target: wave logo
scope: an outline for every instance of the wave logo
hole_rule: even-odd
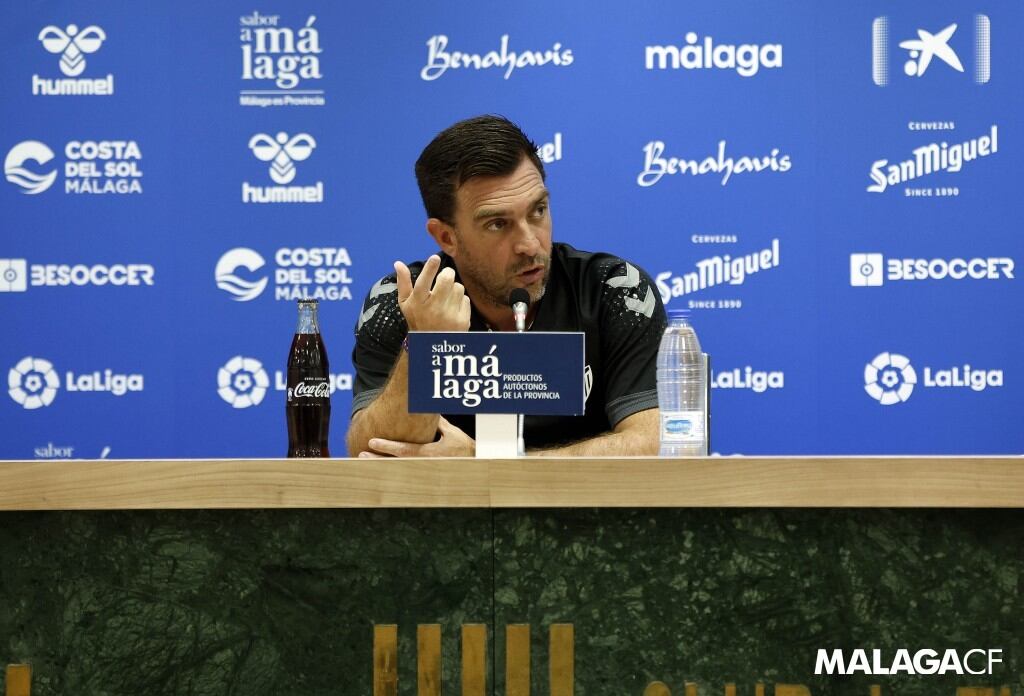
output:
[[[246,408],[260,404],[264,398],[269,385],[269,378],[260,361],[238,355],[232,358],[218,371],[218,393],[222,399],[236,409]]]
[[[234,301],[251,301],[260,295],[264,291],[269,279],[265,277],[255,281],[248,281],[236,275],[238,269],[243,267],[252,273],[264,266],[265,262],[262,256],[252,249],[244,248],[235,248],[225,253],[218,261],[215,268],[215,278],[218,288],[229,293]]]
[[[32,195],[42,193],[51,187],[57,177],[57,169],[43,174],[36,173],[26,168],[24,164],[30,160],[44,166],[54,158],[54,152],[45,144],[39,141],[30,140],[21,142],[13,147],[6,156],[4,163],[5,178],[10,182],[21,188],[22,193]]]
[[[82,73],[86,66],[85,55],[99,50],[107,37],[102,28],[94,25],[86,27],[80,31],[76,24],[70,24],[63,30],[56,26],[51,25],[43,28],[37,38],[48,52],[61,55],[60,62],[60,70],[69,77],[76,77]]]
[[[27,410],[32,410],[47,406],[53,402],[60,384],[60,380],[52,364],[48,360],[27,356],[20,361],[8,372],[8,392],[13,400]]]
[[[294,163],[309,158],[316,146],[316,142],[310,135],[303,133],[298,134],[290,138],[287,133],[279,132],[274,139],[263,133],[253,136],[247,146],[260,161],[271,162],[269,169],[270,176],[277,184],[284,185],[289,183],[295,178],[296,170]]]
[[[900,354],[885,352],[878,355],[866,366],[864,371],[865,389],[868,394],[883,405],[891,405],[907,401],[911,395],[917,380],[917,375],[908,358]]]

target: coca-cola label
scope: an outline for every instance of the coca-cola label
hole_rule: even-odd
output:
[[[330,380],[326,377],[311,377],[307,376],[290,385],[287,391],[287,400],[291,401],[294,399],[316,399],[329,400],[331,389]]]

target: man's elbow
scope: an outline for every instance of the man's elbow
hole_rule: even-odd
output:
[[[364,432],[362,415],[363,411],[361,410],[352,415],[346,437],[346,444],[347,452],[349,457],[358,457],[360,452],[367,451],[368,447],[369,436]]]

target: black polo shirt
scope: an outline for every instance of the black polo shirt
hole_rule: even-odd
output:
[[[656,359],[659,343],[667,322],[663,303],[649,276],[632,263],[608,254],[579,251],[564,243],[554,243],[549,280],[530,331],[584,331],[586,380],[589,384],[584,416],[526,416],[524,427],[526,447],[543,447],[566,444],[605,433],[628,415],[657,406]],[[368,406],[382,390],[395,363],[408,328],[398,304],[396,274],[379,279],[365,298],[357,325],[352,360],[356,373],[353,390],[352,413]],[[444,415],[448,420],[471,436],[476,432],[473,415]],[[470,331],[486,331],[490,329],[474,306],[471,317]],[[423,261],[409,264],[413,282],[423,267]],[[441,253],[441,268],[454,267],[452,258]]]

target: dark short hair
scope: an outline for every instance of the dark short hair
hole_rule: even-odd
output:
[[[437,218],[450,224],[454,213],[456,189],[470,179],[479,176],[503,176],[513,173],[525,155],[536,166],[543,181],[545,177],[544,167],[537,154],[537,147],[518,126],[502,116],[483,115],[461,121],[440,132],[423,150],[415,165],[415,172],[421,195],[428,217]]]

